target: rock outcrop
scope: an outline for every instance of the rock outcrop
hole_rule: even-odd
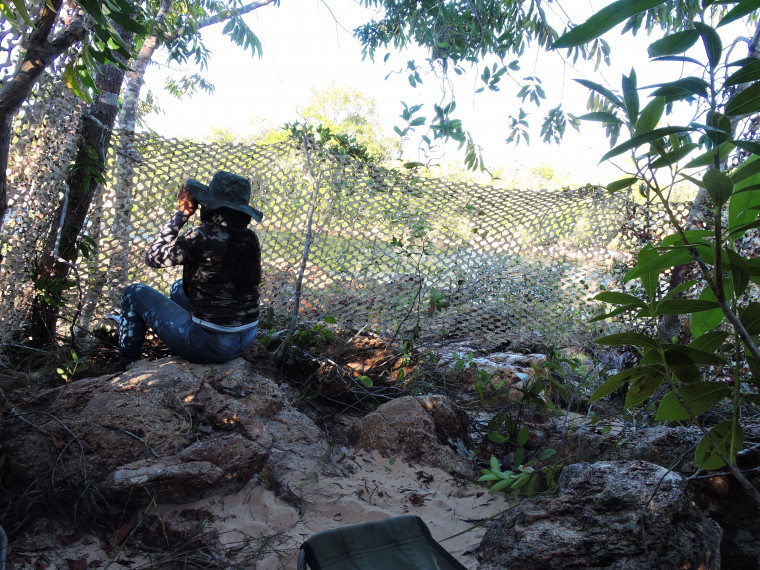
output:
[[[257,373],[252,365],[240,359],[221,365],[196,365],[177,359],[170,358],[138,363],[122,374],[87,379],[44,392],[37,399],[13,411],[2,435],[7,454],[8,480],[21,488],[32,481],[49,482],[55,490],[80,489],[92,484],[110,499],[130,497],[175,502],[192,501],[211,491],[235,491],[264,469],[276,474],[285,454],[316,460],[328,447],[320,428],[292,406],[275,382]]]
[[[546,568],[601,568],[618,570],[648,568],[699,568],[717,570],[721,567],[720,543],[722,534],[720,526],[696,509],[685,491],[685,480],[677,474],[650,463],[639,461],[619,462],[579,463],[565,467],[559,480],[559,494],[541,497],[526,501],[491,524],[484,536],[478,556],[482,569],[508,568],[512,570],[536,570]]]

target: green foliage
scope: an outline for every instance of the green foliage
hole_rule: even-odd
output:
[[[491,457],[489,467],[481,469],[482,476],[477,481],[492,483],[489,492],[493,493],[501,491],[508,493],[521,490],[527,497],[531,497],[543,489],[553,490],[556,486],[556,475],[560,472],[560,467],[557,463],[549,464],[544,464],[556,455],[556,450],[550,449],[545,450],[540,456],[523,463],[524,453],[522,446],[527,441],[529,434],[526,426],[519,433],[518,440],[523,442],[514,455],[514,470],[508,469],[504,470],[495,456]]]
[[[475,93],[500,90],[503,79],[510,78],[518,87],[517,95],[523,100],[539,106],[546,96],[539,77],[514,75],[520,68],[519,59],[508,59],[510,53],[519,58],[531,43],[546,49],[551,46],[567,48],[566,58],[574,63],[579,58],[594,62],[597,68],[603,63],[610,64],[610,46],[600,35],[625,20],[624,31],[636,32],[643,27],[649,32],[656,27],[666,31],[690,29],[703,8],[701,0],[662,1],[654,0],[621,0],[600,11],[588,26],[576,26],[561,38],[545,13],[546,3],[536,0],[445,0],[436,2],[411,0],[363,0],[362,4],[382,10],[380,16],[354,30],[354,35],[361,43],[363,56],[373,60],[380,51],[387,50],[383,57],[386,63],[393,63],[391,56],[394,51],[403,54],[411,46],[418,46],[426,52],[426,66],[421,66],[414,60],[407,60],[398,65],[398,73],[408,75],[410,85],[416,87],[426,81],[429,73],[437,79],[453,73],[460,75],[475,68],[480,78]],[[396,133],[403,138],[416,129],[421,130],[423,145],[431,147],[436,138],[458,141],[464,151],[467,168],[485,168],[477,145],[467,133],[466,127],[455,116],[455,97],[452,93],[434,105],[434,119],[419,113],[423,104],[404,104],[401,117],[405,124],[396,127]],[[555,106],[542,121],[541,137],[548,142],[559,142],[568,123],[577,128],[577,119]],[[515,115],[511,115],[507,142],[530,143],[528,112],[521,108]],[[607,122],[607,130],[613,134],[620,126]],[[610,110],[602,107],[593,110],[606,113]]]
[[[711,18],[706,17],[651,44],[648,51],[653,61],[680,61],[700,65],[700,76],[688,76],[645,88],[652,89],[650,102],[641,109],[635,71],[622,78],[622,96],[591,82],[583,83],[605,102],[607,110],[580,118],[625,126],[631,138],[616,146],[616,134],[609,133],[612,146],[604,161],[630,152],[636,171],[607,187],[615,192],[639,183],[667,209],[674,232],[657,244],[647,244],[640,251],[635,265],[625,277],[625,281],[640,281],[639,294],[606,291],[596,295],[596,300],[615,307],[593,320],[607,319],[625,312],[647,323],[660,323],[665,315],[688,315],[691,337],[681,340],[630,332],[605,336],[596,341],[605,345],[633,345],[641,354],[640,363],[609,378],[591,396],[593,402],[628,384],[627,409],[655,403],[657,421],[691,421],[700,427],[704,434],[695,454],[696,465],[709,470],[735,464],[744,440],[740,409],[757,404],[760,364],[758,344],[760,306],[747,295],[751,284],[760,284],[760,265],[737,252],[736,243],[748,230],[759,227],[760,179],[759,145],[734,137],[741,122],[760,113],[758,59],[752,58],[721,64],[722,42],[717,30],[704,23]],[[666,3],[640,0],[635,2],[615,2],[557,40],[553,47],[570,47],[597,37],[622,21],[643,18],[643,12]],[[689,230],[681,225],[671,211],[670,190],[683,180],[696,184],[706,196],[711,216],[707,230]],[[665,108],[680,102],[697,103],[703,111],[699,119],[683,126],[661,125]],[[660,285],[667,273],[681,264],[697,263],[701,279],[685,282],[663,294]],[[760,2],[720,2],[724,16],[717,27],[733,20],[737,13],[756,15]],[[729,410],[730,418],[710,428],[703,426],[703,414],[715,409]],[[730,371],[728,381],[707,374],[708,369]],[[699,58],[685,57],[686,50],[702,50]],[[741,166],[732,169],[730,157]],[[688,160],[699,149],[703,154]]]
[[[89,369],[88,365],[84,364],[76,352],[73,349],[70,354],[70,358],[60,367],[56,369],[57,372],[64,381],[68,383],[74,380],[74,376],[78,373],[84,372]]]

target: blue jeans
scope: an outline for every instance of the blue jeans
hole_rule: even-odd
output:
[[[258,326],[242,332],[220,332],[207,329],[194,322],[188,308],[189,301],[182,288],[182,279],[173,284],[169,298],[147,285],[136,283],[127,286],[123,291],[121,305],[121,319],[119,327],[119,365],[123,367],[141,358],[142,347],[148,326],[177,355],[191,362],[198,363],[223,363],[238,357],[253,344]]]

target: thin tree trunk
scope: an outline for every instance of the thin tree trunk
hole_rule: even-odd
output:
[[[29,96],[43,72],[58,57],[77,42],[85,39],[86,31],[84,18],[78,18],[66,27],[53,41],[49,41],[50,34],[57,20],[62,0],[50,0],[42,4],[39,16],[35,24],[35,29],[31,34],[24,58],[14,75],[3,81],[3,86],[0,90],[0,230],[4,219],[7,208],[7,173],[13,119],[23,103]]]
[[[46,245],[57,244],[44,252],[42,265],[38,269],[38,276],[51,283],[61,282],[66,279],[79,254],[77,246],[94,196],[100,187],[106,168],[106,157],[118,110],[118,97],[126,72],[123,66],[107,65],[102,66],[96,78],[98,92],[84,117],[77,154],[66,184],[66,197],[55,217],[62,222],[51,227],[51,234]],[[45,344],[54,341],[59,309],[57,305],[41,300],[34,306],[32,322],[32,336],[34,344]],[[130,45],[134,34],[116,26],[118,32],[125,44]]]

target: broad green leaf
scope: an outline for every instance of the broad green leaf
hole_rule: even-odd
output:
[[[753,155],[739,166],[731,175],[732,181],[736,184],[760,172],[760,161],[757,156]],[[754,180],[753,184],[757,182]]]
[[[713,168],[708,170],[703,177],[703,183],[713,202],[716,206],[721,207],[729,200],[733,191],[734,184],[731,178],[723,172]]]
[[[569,48],[581,45],[600,37],[609,30],[633,16],[641,12],[662,4],[662,0],[618,0],[598,11],[582,24],[577,26],[564,34],[552,44],[551,49]]]
[[[734,294],[736,297],[740,297],[749,285],[749,268],[746,262],[745,258],[732,249],[724,249],[723,253],[728,258],[731,272],[731,280],[733,284]]]
[[[630,332],[623,333],[618,333],[597,338],[594,342],[597,344],[608,346],[624,346],[628,345],[648,347],[658,349],[659,345],[658,341],[642,333]]]
[[[665,108],[666,102],[665,97],[654,97],[645,107],[642,111],[635,128],[634,132],[634,136],[638,136],[651,131],[656,128],[661,118]]]
[[[734,183],[734,192],[728,205],[728,228],[730,233],[741,226],[753,222],[757,217],[757,212],[754,208],[760,206],[760,188],[749,190],[760,183],[760,156],[754,154],[731,176]]]
[[[671,34],[649,45],[648,52],[650,58],[672,55],[684,53],[696,43],[700,36],[699,32],[695,28]]]
[[[730,142],[736,146],[753,154],[760,155],[760,143],[752,141],[736,140]]]
[[[528,426],[523,426],[518,433],[517,438],[517,444],[522,447],[526,444],[529,438],[530,431]]]
[[[608,319],[623,313],[627,311],[632,310],[639,307],[635,305],[624,305],[608,313],[603,314],[592,318],[587,322],[595,322]]]
[[[669,152],[665,155],[652,162],[651,167],[655,169],[676,164],[698,147],[697,143],[687,143]]]
[[[753,59],[729,76],[725,81],[723,85],[724,88],[735,85],[752,82],[760,79],[760,60]]]
[[[750,335],[760,334],[760,303],[756,302],[751,302],[740,312],[740,319]]]
[[[673,374],[681,381],[687,383],[692,383],[697,382],[702,378],[698,367],[684,350],[685,347],[676,347],[665,351],[665,361]]]
[[[656,315],[678,315],[689,314],[704,311],[710,311],[718,306],[717,302],[695,299],[668,299],[657,304],[656,311]]]
[[[722,459],[720,455],[733,462],[736,459],[731,457],[731,444],[733,439],[736,442],[735,449],[739,450],[743,447],[744,441],[744,435],[741,425],[736,425],[734,430],[733,422],[729,421],[725,421],[718,424],[710,430],[709,435],[716,442],[717,450],[707,436],[703,437],[696,448],[695,457],[695,462],[699,468],[711,470],[718,469],[726,465],[726,462]]]
[[[737,116],[746,115],[757,112],[760,108],[760,83],[755,83],[738,93],[727,102],[724,112],[727,116]]]
[[[715,157],[716,149],[713,148],[695,158],[684,166],[687,168],[698,168],[713,165],[716,163]],[[735,147],[736,141],[730,141],[722,144],[717,148],[718,162],[727,157]]]
[[[709,111],[708,114],[708,123],[705,127],[706,135],[713,144],[714,146],[718,146],[730,140],[733,126],[729,118],[721,113]]]
[[[686,249],[675,249],[667,251],[656,258],[642,265],[638,265],[626,274],[622,280],[626,281],[652,273],[660,274],[659,271],[687,263],[690,263],[694,260]]]
[[[622,108],[623,108],[623,104],[619,97],[618,97],[611,91],[605,87],[597,83],[588,80],[580,79],[575,79],[575,81],[589,89],[598,93],[603,96],[616,106]]]
[[[618,377],[620,375],[615,375],[608,379],[591,394],[589,401],[592,403],[614,392],[622,387],[623,379]]]
[[[663,84],[651,94],[654,96],[660,96],[670,101],[683,99],[695,95],[702,97],[707,98],[709,85],[706,81],[700,78],[691,77],[687,77]]]
[[[713,28],[699,21],[695,21],[693,25],[701,35],[708,56],[708,60],[712,69],[719,65],[722,52],[722,43],[719,35]]]
[[[679,392],[685,405],[681,404],[675,391],[667,392],[660,402],[655,419],[659,421],[682,421],[695,418],[707,411],[732,392],[726,384],[719,382],[701,382],[679,388]]]
[[[593,299],[599,301],[612,304],[629,304],[639,306],[644,306],[645,304],[642,300],[635,296],[626,293],[609,291],[605,291],[596,295]]]
[[[672,126],[655,129],[642,135],[636,136],[611,150],[603,156],[600,162],[604,161],[619,155],[627,151],[652,142],[664,137],[674,134],[684,133],[693,131],[694,129],[690,127],[680,126]]]
[[[724,316],[723,311],[718,307],[708,311],[702,311],[694,314],[690,319],[690,331],[695,338],[699,338],[719,325],[723,322]],[[717,302],[714,292],[707,286],[700,295],[699,300]]]
[[[760,8],[760,0],[742,0],[727,13],[722,19],[718,25],[720,27],[739,19],[747,15]]]
[[[578,117],[579,120],[585,120],[599,122],[606,124],[611,124],[622,125],[623,121],[617,117],[612,113],[608,112],[591,112]]]
[[[649,300],[654,300],[659,286],[659,272],[654,272],[650,273],[647,273],[641,276],[641,281]],[[639,252],[637,256],[637,266],[643,266],[655,260],[659,257],[659,254],[652,244],[646,244]]]
[[[625,404],[625,408],[633,408],[641,404],[658,390],[665,378],[662,373],[654,373],[650,375],[639,377],[631,383],[626,397]]]
[[[596,401],[614,392],[622,387],[623,383],[644,376],[649,376],[655,374],[662,374],[662,369],[655,366],[643,366],[639,365],[622,371],[614,375],[608,379],[594,391],[590,397],[591,402]]]
[[[669,291],[662,300],[666,300],[674,297],[684,291],[689,289],[699,282],[695,280],[693,280],[682,283]]]
[[[714,353],[720,349],[731,335],[727,331],[719,330],[714,330],[706,333],[693,340],[688,346],[703,352]]]
[[[623,76],[622,81],[623,100],[625,105],[625,109],[631,125],[635,125],[638,119],[639,111],[639,97],[637,89],[637,83],[635,71],[632,69],[629,76]]]
[[[607,189],[610,193],[614,193],[627,188],[638,182],[643,182],[638,178],[634,177],[630,177],[619,180],[613,182],[607,185]]]

